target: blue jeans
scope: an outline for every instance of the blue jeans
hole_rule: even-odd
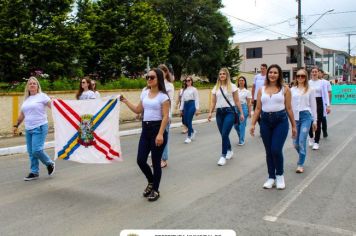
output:
[[[164,141],[161,146],[156,146],[155,140],[160,128],[161,121],[142,121],[142,130],[139,142],[137,158],[137,163],[144,174],[146,178],[149,183],[153,183],[153,190],[158,191],[160,183],[162,173],[161,166],[161,160],[162,154],[167,142],[167,132],[165,131],[163,135]],[[153,168],[153,173],[147,162],[149,152],[151,152],[151,156]]]
[[[244,121],[240,121],[239,125],[235,124],[234,127],[236,131],[239,138],[239,144],[241,144],[245,142],[245,135],[246,125],[248,117],[248,108],[247,104],[241,104],[244,117],[245,118]],[[238,115],[240,118],[240,113],[238,110]]]
[[[167,125],[165,130],[167,133],[167,142],[162,154],[162,160],[166,161],[168,160],[169,148],[169,136],[170,124],[171,122],[169,121]]]
[[[275,179],[277,175],[283,175],[284,171],[283,166],[283,147],[288,134],[289,125],[286,110],[275,112],[261,112],[261,119],[260,126],[262,139],[265,147],[266,155],[266,159],[268,170],[269,178]]]
[[[188,129],[188,137],[191,137],[192,134],[194,130],[193,130],[192,126],[192,122],[194,115],[196,111],[195,104],[195,100],[192,100],[184,102],[183,115],[185,121],[184,122]]]
[[[217,108],[216,115],[216,121],[222,140],[222,156],[226,158],[227,151],[231,151],[231,145],[229,137],[229,135],[234,124],[234,119],[235,119],[234,115],[234,111],[229,107],[224,107],[226,108]]]
[[[310,123],[313,122],[311,113],[308,111],[302,111],[300,112],[299,113],[299,120],[296,120],[297,136],[293,141],[294,146],[297,151],[299,155],[298,167],[299,166],[303,166],[305,161],[307,148],[306,147],[307,139],[310,126]]]
[[[45,141],[48,131],[48,124],[45,124],[30,130],[26,130],[26,138],[27,150],[29,155],[30,163],[30,169],[31,173],[35,174],[39,174],[39,160],[46,166],[52,165],[54,163],[50,158],[44,151],[44,145]]]

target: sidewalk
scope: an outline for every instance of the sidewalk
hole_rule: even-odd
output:
[[[25,136],[23,135],[21,136],[16,136],[12,137],[0,138],[0,156],[7,155],[22,153],[27,153],[26,147],[26,143]],[[137,134],[141,133],[141,121],[135,121],[122,123],[119,125],[120,131],[120,136],[125,136],[130,135]],[[45,145],[45,148],[50,148],[54,147],[54,133],[52,129],[48,134]],[[208,113],[204,113],[194,117],[193,124],[202,123],[207,122]],[[173,117],[172,122],[170,127],[173,128],[181,127],[181,117]]]

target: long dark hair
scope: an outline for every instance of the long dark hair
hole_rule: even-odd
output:
[[[76,94],[76,99],[80,99],[79,98],[82,94],[84,90],[82,87],[82,81],[85,79],[88,84],[88,89],[91,90],[92,90],[91,80],[89,76],[86,76],[80,79],[79,88],[78,92]]]
[[[239,87],[239,80],[242,78],[244,81],[244,86],[246,90],[247,88],[247,81],[245,77],[243,76],[239,76],[237,80],[238,85],[236,86]]]
[[[158,68],[153,68],[149,71],[154,71],[156,73],[158,86],[159,91],[161,91],[163,93],[168,95],[168,93],[167,93],[164,81],[164,74],[162,70]]]
[[[266,78],[265,83],[266,86],[270,85],[269,75],[269,71],[273,68],[275,68],[278,70],[279,76],[278,74],[277,86],[279,89],[280,90],[284,86],[284,82],[282,74],[282,70],[280,66],[276,64],[273,64],[269,66],[267,70]]]

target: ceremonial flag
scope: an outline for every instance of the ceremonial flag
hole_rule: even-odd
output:
[[[113,99],[109,98],[98,98],[100,99],[77,100],[68,100],[54,99],[52,102],[52,111],[54,123],[55,137],[55,158],[74,161],[84,163],[110,163],[122,160],[119,136],[119,102],[117,98]]]

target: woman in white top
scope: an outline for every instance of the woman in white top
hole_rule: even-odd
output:
[[[194,114],[197,115],[199,114],[199,96],[198,91],[193,85],[193,79],[190,75],[186,79],[186,88],[183,90],[181,98],[180,109],[181,114],[184,118],[184,124],[186,124],[188,128],[188,132],[187,137],[184,142],[184,143],[188,144],[189,143],[194,139],[196,134],[196,130],[193,130],[192,123],[192,119],[193,121]]]
[[[319,148],[319,143],[321,132],[321,125],[323,117],[330,113],[330,102],[329,98],[327,85],[324,81],[319,79],[318,76],[319,69],[315,66],[311,71],[311,80],[309,80],[309,86],[314,89],[317,109],[317,128],[315,132],[315,136],[313,139],[313,131],[312,127],[310,127],[309,136],[310,137],[309,142],[309,146],[311,146],[313,150],[318,150]]]
[[[265,189],[269,189],[276,185],[277,189],[284,189],[285,187],[283,161],[283,147],[288,134],[289,125],[288,118],[292,126],[292,138],[296,137],[296,126],[291,105],[291,93],[289,87],[284,85],[284,81],[282,75],[282,71],[279,65],[274,64],[268,67],[265,85],[258,91],[257,104],[251,124],[250,133],[254,137],[255,125],[260,116],[260,131],[266,153],[266,159],[269,177],[263,186]]]
[[[296,74],[296,79],[295,86],[291,88],[292,104],[292,108],[294,116],[296,122],[297,132],[297,136],[293,140],[293,144],[299,155],[299,159],[297,165],[296,173],[304,173],[304,164],[306,157],[306,150],[308,133],[312,122],[313,130],[317,129],[316,128],[316,123],[317,119],[316,106],[315,93],[313,89],[309,86],[308,80],[307,71],[303,69],[299,69]]]
[[[92,88],[91,79],[87,76],[86,76],[81,79],[81,83],[80,83],[78,91],[76,95],[76,99],[78,100],[95,99],[96,97],[96,96],[93,90],[92,92]]]
[[[95,80],[91,80],[92,90],[95,94],[96,96],[96,98],[100,98],[100,94],[97,90],[96,85],[96,81]]]
[[[17,123],[14,127],[15,131],[22,122],[23,120],[25,124],[26,136],[26,141],[27,149],[30,161],[30,172],[28,176],[24,178],[25,181],[36,180],[39,176],[39,159],[47,168],[49,176],[54,173],[55,169],[55,164],[50,158],[44,151],[44,145],[45,141],[48,131],[48,122],[47,118],[46,107],[51,107],[51,99],[44,93],[42,93],[40,84],[36,77],[30,77],[25,88],[24,101],[21,107],[21,112],[18,118]]]
[[[166,128],[169,118],[169,111],[170,103],[168,95],[165,88],[163,71],[154,68],[148,72],[146,77],[147,83],[147,89],[143,90],[140,97],[140,101],[138,105],[134,105],[121,95],[120,100],[127,105],[130,110],[137,114],[143,113],[142,130],[139,143],[137,158],[137,162],[141,170],[147,178],[148,184],[142,195],[148,198],[149,201],[155,201],[160,197],[159,188],[162,172],[161,166],[160,164],[163,151],[167,142],[167,133]],[[150,167],[147,163],[148,156],[151,151],[151,155],[153,168],[153,174]]]
[[[162,155],[161,166],[163,168],[167,166],[168,165],[167,160],[168,162],[169,150],[169,135],[170,125],[172,117],[172,113],[174,108],[174,90],[173,79],[171,74],[167,66],[163,64],[162,64],[157,67],[163,71],[165,80],[164,81],[167,93],[169,97],[171,103],[169,113],[169,121],[166,128],[167,134],[167,143],[164,150]]]
[[[215,107],[217,108],[216,113],[216,121],[222,140],[222,152],[217,164],[220,166],[226,165],[226,160],[232,159],[233,153],[229,137],[230,133],[235,121],[236,109],[236,105],[240,113],[240,117],[237,118],[244,122],[244,117],[239,99],[239,96],[237,90],[237,86],[231,82],[230,74],[227,68],[222,68],[219,72],[218,80],[212,91],[212,95],[211,108],[208,116],[208,120],[210,121]]]
[[[239,138],[239,140],[238,145],[240,145],[241,146],[245,144],[245,132],[247,120],[248,117],[251,118],[251,104],[252,96],[251,92],[247,89],[247,82],[245,77],[244,76],[240,76],[237,81],[238,83],[238,89],[239,99],[242,107],[243,113],[245,118],[244,121],[234,125],[234,127],[236,131]]]

